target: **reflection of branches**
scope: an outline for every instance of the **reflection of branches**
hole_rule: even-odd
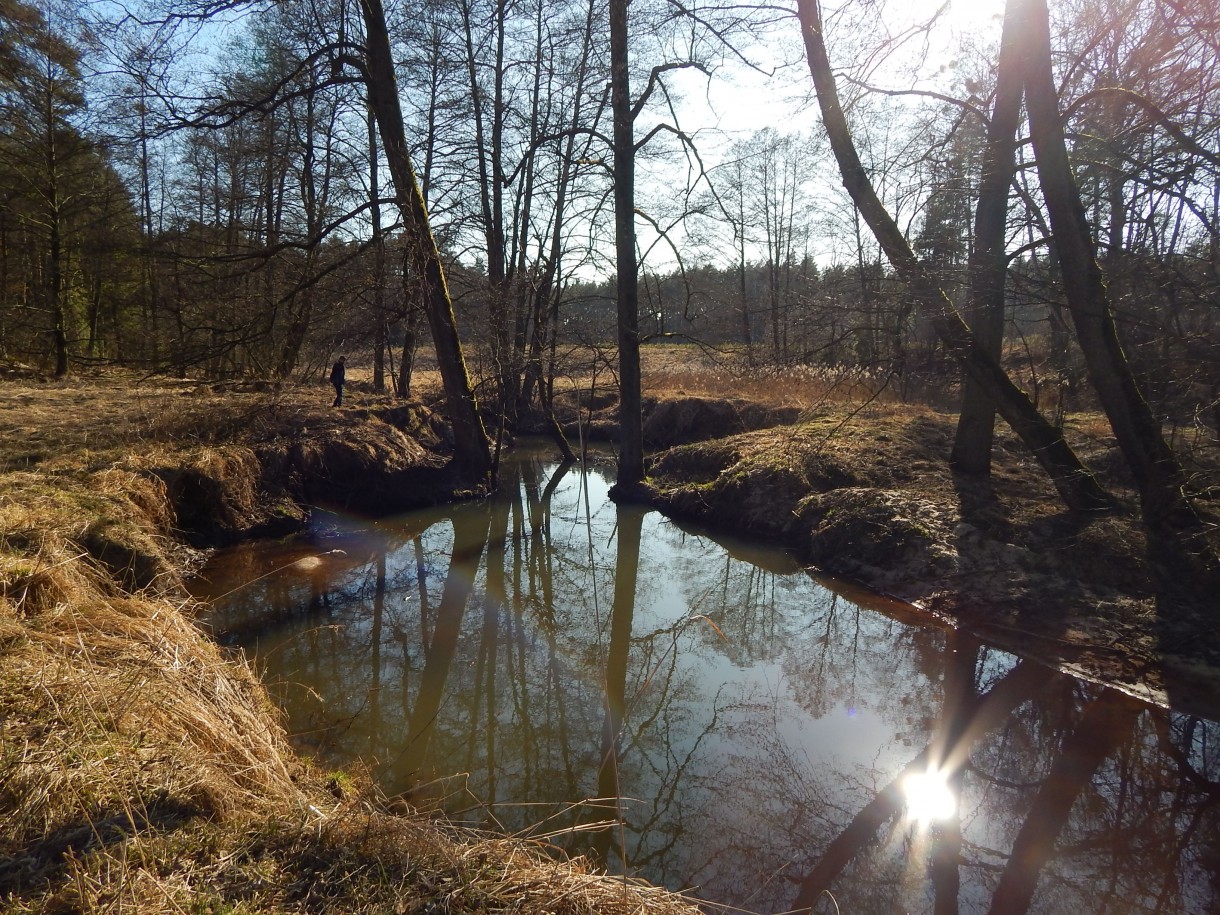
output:
[[[1183,882],[1172,864],[1184,861],[1186,851],[1193,846],[1207,848],[1212,862],[1204,865],[1211,873],[1212,909],[1220,892],[1220,858],[1215,855],[1215,836],[1220,834],[1215,825],[1220,795],[1217,782],[1195,768],[1187,754],[1195,750],[1195,729],[1201,725],[1205,730],[1197,747],[1201,752],[1200,758],[1205,770],[1215,771],[1215,757],[1212,753],[1212,765],[1208,766],[1208,732],[1217,726],[1193,716],[1188,718],[1180,746],[1174,744],[1169,735],[1169,713],[1158,709],[1151,714],[1161,748],[1178,767],[1179,782],[1173,810],[1174,821],[1188,805],[1185,795],[1189,786],[1203,793],[1202,799],[1195,802],[1194,810],[1186,827],[1178,832],[1171,847],[1160,842],[1162,855],[1167,863],[1161,892],[1157,900],[1156,911],[1168,911],[1171,907],[1167,901],[1171,892],[1181,893]],[[1202,826],[1205,815],[1210,819],[1210,829]],[[1200,833],[1205,838],[1199,846],[1194,846]]]
[[[809,910],[856,855],[870,842],[883,824],[897,815],[903,804],[901,786],[908,775],[926,770],[935,748],[930,745],[914,758],[853,820],[830,844],[811,873],[803,880],[793,907],[797,910]],[[969,721],[957,746],[950,751],[950,760],[964,759],[971,745],[986,733],[1001,725],[1017,705],[1026,700],[1045,679],[1044,671],[1032,663],[1022,662],[1000,680],[984,695],[963,710]]]
[[[416,562],[416,578],[419,591],[421,643],[424,647],[425,656],[428,652],[432,641],[429,626],[430,610],[427,587],[428,575],[422,538],[417,535],[413,540]]]
[[[1167,714],[1163,711],[1157,711],[1155,720],[1160,748],[1175,764],[1182,779],[1191,783],[1195,788],[1203,793],[1213,802],[1220,802],[1220,783],[1208,778],[1194,767],[1186,753],[1173,742],[1169,733],[1169,724]],[[1188,738],[1194,727],[1200,719],[1192,718],[1187,730]]]
[[[487,779],[484,801],[494,806],[496,800],[496,771],[497,687],[500,677],[498,666],[500,635],[500,621],[506,592],[504,578],[509,504],[501,497],[491,502],[491,518],[486,540],[487,546],[486,576],[483,597],[484,619],[476,658],[466,766],[471,771],[475,766],[480,705],[485,699],[486,712],[485,752]],[[531,730],[527,713],[522,718],[522,729],[526,734]],[[509,670],[509,684],[516,684]],[[510,650],[507,654],[510,664],[512,656]]]
[[[1054,849],[1056,839],[1066,825],[1076,798],[1089,782],[1096,770],[1122,739],[1128,736],[1141,708],[1134,702],[1104,694],[1090,702],[1075,729],[1065,741],[1014,842],[1008,864],[995,891],[990,911],[991,915],[1020,915],[1028,910],[1039,875]]]
[[[634,831],[641,837],[660,833],[667,836],[667,840],[659,846],[651,848],[647,853],[636,852],[633,861],[637,868],[662,860],[686,837],[681,823],[673,823],[681,816],[681,807],[677,802],[676,797],[679,787],[685,787],[687,780],[685,773],[697,758],[706,737],[717,732],[719,725],[720,696],[719,691],[712,703],[712,716],[682,759],[678,760],[672,751],[675,741],[668,739],[664,740],[665,756],[672,764],[665,770],[655,765],[651,767],[660,787],[659,794],[651,801],[652,812],[647,820],[633,824]],[[651,757],[645,756],[645,761],[650,761]]]

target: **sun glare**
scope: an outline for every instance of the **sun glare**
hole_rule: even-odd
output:
[[[929,824],[952,817],[957,809],[957,800],[948,785],[946,776],[943,772],[931,770],[925,773],[909,775],[903,784],[908,815],[910,819],[923,824]]]
[[[1004,0],[951,0],[947,12],[950,21],[960,28],[976,28],[1002,19],[1005,5]]]

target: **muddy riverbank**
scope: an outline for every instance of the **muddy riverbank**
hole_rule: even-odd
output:
[[[1214,714],[1220,702],[1220,649],[1214,638],[1214,597],[1166,579],[1155,563],[1156,546],[1140,521],[1135,494],[1121,474],[1114,442],[1087,418],[1068,430],[1076,447],[1120,501],[1116,511],[1085,517],[1064,511],[1044,472],[1007,430],[999,432],[992,477],[983,481],[951,473],[944,458],[951,448],[955,417],[927,410],[879,405],[860,412],[828,411],[803,414],[797,421],[669,448],[657,454],[649,466],[649,501],[668,513],[741,534],[781,541],[806,563],[944,617],[1018,653],[1152,701]],[[1196,480],[1214,476],[1214,468],[1193,467]]]

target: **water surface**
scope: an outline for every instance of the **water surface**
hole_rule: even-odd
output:
[[[569,854],[590,854],[607,867],[748,911],[1159,913],[1220,911],[1220,729],[1215,722],[1149,707],[1018,658],[883,601],[836,589],[806,574],[782,552],[733,543],[607,500],[608,472],[562,467],[540,446],[525,446],[509,459],[498,498],[375,522],[321,515],[310,537],[277,544],[250,544],[216,556],[198,583],[220,637],[248,651],[282,706],[299,744],[331,765],[366,760],[387,793],[446,805],[453,818],[543,839]]]

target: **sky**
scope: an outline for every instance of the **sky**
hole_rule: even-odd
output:
[[[684,114],[697,129],[718,129],[740,136],[766,127],[802,129],[806,124],[794,113],[812,87],[803,56],[773,77],[738,66],[720,71],[709,91],[702,76],[694,72],[678,78],[686,95]],[[945,9],[935,29],[925,71],[932,80],[952,61],[957,43],[972,36],[998,41],[1005,0],[853,0],[852,5],[874,7],[889,33],[898,33],[911,22],[930,19],[942,5]],[[875,82],[894,88],[907,88],[911,83],[909,74],[884,65],[874,75]],[[761,66],[774,66],[776,55],[761,47],[747,54]],[[829,32],[829,52],[835,69],[852,63],[851,55],[836,57],[835,33]],[[831,0],[825,4],[829,18],[831,9],[845,4]],[[798,36],[794,20],[791,39],[795,45]],[[866,41],[880,39],[880,32],[875,36],[860,36]]]
[[[724,158],[733,142],[746,139],[766,127],[783,133],[816,132],[820,120],[795,18],[787,38],[782,34],[745,54],[760,70],[726,64],[710,79],[695,71],[679,71],[666,77],[684,96],[679,112],[682,129],[695,136],[705,166],[713,166]],[[912,22],[929,20],[943,6],[939,20],[929,38],[925,56],[922,43],[909,42],[904,48],[909,60],[917,56],[924,64],[918,68],[898,65],[893,54],[877,55],[878,64],[867,76],[869,83],[891,89],[934,88],[961,94],[961,73],[953,67],[962,42],[998,44],[1005,0],[887,0],[823,0],[828,26],[828,47],[833,67],[840,71],[868,58],[868,49],[880,46],[888,35],[901,34]],[[833,238],[827,237],[813,256],[824,265],[839,259]],[[832,196],[837,199],[838,177],[832,166],[820,169],[815,179],[835,188]],[[650,255],[650,267],[664,271],[670,260],[662,245]],[[833,19],[833,9],[846,5],[864,13],[852,21]],[[636,170],[643,200],[648,198],[651,176],[644,169]],[[684,179],[676,175],[659,178],[664,189]],[[639,225],[642,237],[650,235],[647,225]],[[646,125],[637,127],[637,137],[647,131]],[[841,80],[841,90],[846,95],[850,88]],[[775,72],[758,72],[766,66]]]

